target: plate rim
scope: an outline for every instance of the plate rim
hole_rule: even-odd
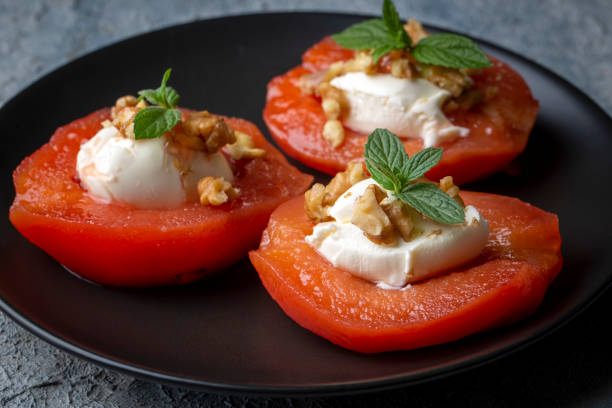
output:
[[[139,378],[171,385],[224,394],[279,397],[284,396],[334,396],[390,390],[405,386],[412,386],[458,374],[493,362],[538,342],[573,320],[602,296],[612,285],[612,272],[603,283],[590,297],[581,300],[572,308],[553,321],[543,325],[526,338],[481,354],[475,357],[412,374],[396,374],[375,379],[319,384],[277,386],[267,385],[232,384],[198,380],[185,376],[167,374],[153,369],[145,368],[94,352],[64,339],[60,336],[51,332],[18,311],[0,295],[0,309],[17,324],[47,343],[86,361]],[[203,18],[166,26],[123,38],[88,51],[76,58],[56,66],[36,77],[0,106],[0,113],[15,103],[24,94],[29,92],[44,80],[71,65],[78,63],[94,54],[127,42],[153,34],[188,26],[201,24],[211,21],[250,17],[310,15],[325,18],[329,17],[370,18],[377,17],[370,14],[349,13],[322,11],[299,11],[291,12],[280,11],[276,12],[256,12],[228,14],[209,18]],[[567,79],[538,62],[493,42],[464,32],[425,22],[426,27],[435,31],[451,32],[466,36],[487,47],[510,55],[562,84],[578,94],[612,124],[612,118],[604,108],[590,96]]]

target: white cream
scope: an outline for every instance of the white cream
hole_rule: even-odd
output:
[[[77,170],[83,186],[93,195],[105,201],[122,201],[140,208],[171,208],[186,202],[197,199],[197,181],[204,176],[222,177],[230,182],[234,179],[229,163],[220,152],[210,155],[197,151],[170,151],[165,136],[153,139],[135,140],[123,137],[115,127],[102,128],[93,138],[81,145],[77,158]]]
[[[356,131],[368,134],[377,128],[386,128],[401,137],[408,138],[423,138],[424,147],[434,146],[444,141],[449,141],[468,135],[469,129],[453,125],[444,114],[441,109],[446,100],[451,96],[449,92],[436,86],[427,80],[421,79],[404,79],[396,78],[389,74],[368,75],[362,72],[354,72],[335,77],[330,84],[343,91],[349,103],[350,111],[347,117],[342,121],[346,126]]]
[[[336,220],[317,224],[314,228],[312,234],[306,237],[306,241],[335,266],[340,267],[359,277],[377,283],[381,283],[383,287],[401,287],[410,282],[423,279],[462,264],[478,256],[488,240],[489,231],[487,222],[474,207],[468,205],[465,209],[466,223],[458,225],[444,225],[419,217],[414,220],[415,230],[409,243],[398,237],[397,244],[393,246],[379,245],[369,240],[359,228],[350,222],[355,202],[368,186],[376,182],[372,179],[367,179],[356,184],[343,194],[330,209],[329,214]]]

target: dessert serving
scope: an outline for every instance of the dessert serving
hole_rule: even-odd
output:
[[[351,162],[346,170],[337,174],[328,185],[316,184],[302,197],[297,197],[281,205],[272,215],[259,249],[250,253],[250,258],[268,292],[288,315],[302,326],[342,347],[366,353],[419,348],[454,340],[480,331],[514,322],[532,313],[540,303],[546,290],[561,268],[560,237],[557,216],[516,199],[492,194],[460,191],[451,177],[443,177],[438,184],[423,177],[444,156],[440,148],[429,148],[408,157],[399,138],[387,130],[377,129],[368,138],[364,155],[369,177],[360,162]]]
[[[303,55],[301,65],[269,82],[264,118],[273,137],[288,154],[313,167],[330,174],[345,170],[349,162],[362,159],[367,135],[377,128],[386,128],[400,136],[408,153],[413,154],[427,147],[435,146],[444,147],[444,154],[438,165],[427,174],[434,181],[450,174],[457,185],[480,178],[504,167],[524,149],[538,111],[538,104],[522,77],[503,62],[487,56],[468,38],[453,34],[430,34],[415,19],[402,24],[392,2],[385,0],[383,7],[383,18],[364,21],[316,44]]]
[[[283,156],[269,144],[253,124],[245,120],[177,108],[179,94],[166,84],[171,72],[167,70],[159,88],[140,91],[138,98],[129,95],[119,98],[112,109],[102,109],[58,129],[49,142],[23,161],[13,173],[16,196],[10,211],[10,220],[21,234],[76,274],[96,282],[109,285],[148,286],[191,282],[237,261],[256,245],[272,211],[282,202],[305,191],[312,179],[289,165]]]

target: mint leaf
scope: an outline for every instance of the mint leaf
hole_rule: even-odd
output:
[[[373,179],[381,185],[384,189],[391,191],[401,191],[402,185],[401,179],[392,171],[387,167],[380,163],[371,160],[371,159],[365,158],[366,167],[370,173]]]
[[[364,155],[367,168],[373,179],[385,189],[394,192],[396,197],[422,214],[438,222],[448,224],[456,224],[465,222],[465,215],[463,207],[452,198],[433,184],[421,183],[409,184],[423,175],[440,161],[443,149],[433,147],[422,150],[409,158],[405,151],[404,145],[397,136],[386,129],[377,129],[368,136]]]
[[[443,149],[441,148],[430,147],[420,151],[409,158],[404,165],[401,172],[402,173],[403,181],[406,184],[416,180],[424,175],[441,160]]]
[[[138,92],[139,98],[139,100],[143,98],[148,102],[151,104],[155,105],[159,105],[163,102],[159,100],[158,90],[146,89]]]
[[[404,28],[397,11],[392,1],[390,0],[385,0],[383,4],[383,20],[389,33],[395,40],[397,47],[396,49],[401,49],[409,47],[411,44],[411,40]]]
[[[167,87],[165,90],[166,94],[165,95],[165,99],[167,103],[167,108],[176,108],[178,104],[180,97],[176,90],[175,89],[171,87]]]
[[[146,101],[155,106],[147,107],[138,111],[134,120],[134,134],[136,140],[145,139],[149,139],[159,137],[174,127],[181,120],[181,113],[176,108],[180,97],[175,89],[166,85],[172,71],[170,68],[165,71],[159,88],[155,89],[147,89],[139,91],[139,100],[146,99]]]
[[[147,89],[139,91],[139,99],[143,98],[152,105],[157,105],[167,109],[173,109],[178,105],[179,95],[175,89],[166,85],[171,73],[172,69],[170,68],[165,71],[160,87],[154,90],[152,89]]]
[[[483,51],[470,39],[456,34],[443,33],[426,37],[420,40],[413,49],[412,54],[419,62],[452,68],[483,68],[492,66],[491,62]]]
[[[159,90],[163,94],[166,87],[166,84],[169,79],[172,69],[170,68],[168,68],[165,72],[163,76],[161,84]]]
[[[165,72],[163,76],[161,84],[157,91],[160,101],[159,105],[167,109],[173,108],[168,101],[167,96],[168,98],[168,89],[166,88],[166,84],[169,79],[172,69],[168,68]],[[171,89],[175,92],[172,88]]]
[[[404,28],[394,4],[391,0],[384,0],[382,13],[384,18],[368,20],[351,26],[340,33],[331,36],[342,47],[355,50],[373,49],[372,57],[375,64],[384,55],[393,50],[401,50],[413,47],[411,52],[415,59],[422,63],[453,68],[485,68],[493,65],[486,55],[474,42],[467,38],[459,35],[446,33],[433,35],[423,38],[415,46]]]
[[[423,183],[417,183],[408,186],[400,193],[394,195],[403,202],[409,205],[425,216],[435,221],[446,224],[459,224],[465,222],[465,214],[464,210],[459,203],[434,185]]]
[[[401,173],[408,159],[405,149],[399,138],[388,130],[379,128],[374,130],[368,137],[368,140],[365,146],[365,155],[366,167],[374,179],[382,185],[385,189],[397,192],[400,192],[403,187]]]
[[[373,49],[372,59],[375,64],[382,56],[395,49],[403,49],[409,47],[411,42],[409,37],[404,29],[394,5],[390,0],[385,0],[383,7],[383,19],[371,19],[351,26],[340,33],[333,35],[332,38],[341,46],[345,48],[361,50],[366,49]]]
[[[148,107],[138,111],[134,120],[134,132],[136,140],[145,139],[150,139],[159,137],[174,127],[182,117],[178,110],[174,109],[169,110],[161,107]]]
[[[352,25],[340,33],[331,36],[341,47],[358,50],[382,47],[388,44],[390,40],[387,28],[382,19],[373,19]]]

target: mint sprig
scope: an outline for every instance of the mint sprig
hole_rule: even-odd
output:
[[[134,120],[134,134],[136,140],[157,138],[174,128],[181,118],[181,112],[176,108],[180,95],[171,87],[165,85],[169,79],[172,69],[170,68],[165,71],[160,87],[156,89],[147,89],[139,91],[139,100],[144,99],[151,104],[156,106],[149,106],[138,111]]]
[[[484,52],[470,39],[459,35],[447,33],[442,33],[425,37],[419,41],[412,51],[412,55],[420,62],[435,65],[453,68],[484,68],[493,65]]]
[[[356,50],[373,49],[372,57],[374,64],[384,55],[393,50],[409,50],[417,61],[422,63],[460,69],[465,68],[484,68],[493,65],[485,54],[471,39],[455,34],[436,34],[421,39],[417,44],[413,44],[410,38],[405,30],[392,0],[384,0],[383,7],[383,18],[367,20],[349,27],[340,33],[331,36],[342,47]]]
[[[414,183],[441,160],[443,149],[431,147],[423,150],[410,157],[406,154],[404,146],[396,135],[385,129],[377,129],[368,136],[364,155],[367,168],[374,180],[387,190],[392,191],[397,198],[425,216],[435,221],[446,224],[459,224],[465,222],[465,214],[463,208],[452,198],[434,185],[420,182]]]
[[[383,18],[367,20],[349,27],[340,33],[331,36],[340,46],[350,49],[374,49],[372,56],[375,64],[380,57],[393,50],[398,49],[405,49],[411,45],[411,41],[403,27],[398,14],[393,3],[389,0],[385,0],[383,6]]]

